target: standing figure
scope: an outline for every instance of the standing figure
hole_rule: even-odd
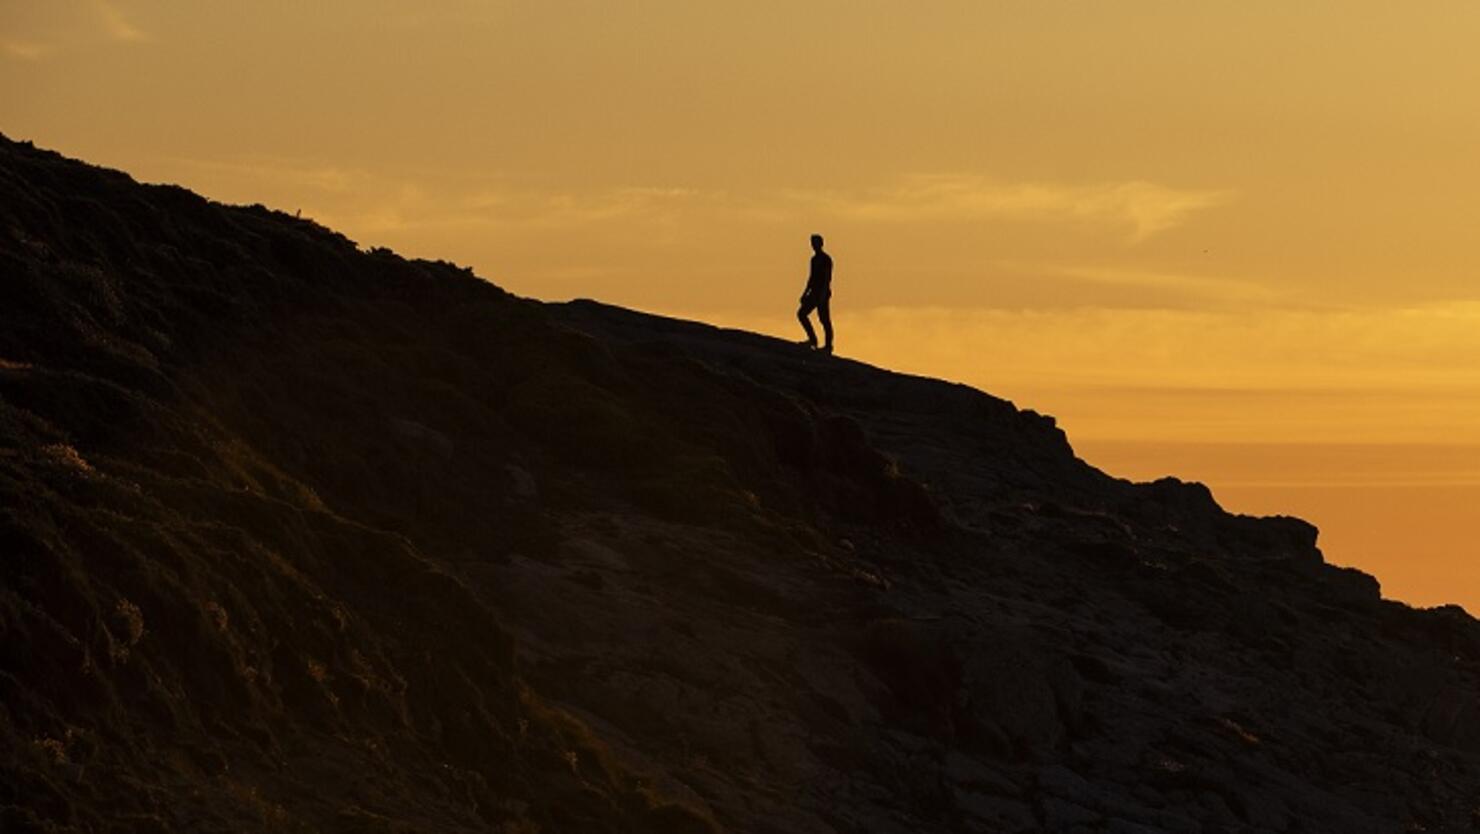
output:
[[[833,330],[830,314],[831,283],[833,268],[832,258],[823,249],[823,236],[814,233],[810,239],[814,253],[811,259],[808,280],[801,298],[797,316],[808,338],[800,343],[813,348],[818,347],[816,334],[808,316],[815,309],[823,329],[825,342],[821,348],[822,352],[830,354],[833,350]]]

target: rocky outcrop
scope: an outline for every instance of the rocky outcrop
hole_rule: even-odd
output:
[[[1416,610],[1381,598],[1374,578],[1326,563],[1308,523],[1226,515],[1201,484],[1119,481],[1080,461],[1053,420],[968,388],[811,354],[767,338],[582,302],[549,306],[512,297],[456,267],[364,250],[314,223],[256,207],[234,208],[0,141],[0,534],[6,579],[0,588],[1,824],[6,830],[1157,832],[1472,830],[1480,787],[1480,626],[1459,608]]]

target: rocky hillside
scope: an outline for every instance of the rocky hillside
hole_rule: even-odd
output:
[[[1456,608],[1417,610],[1380,598],[1375,580],[1325,563],[1305,522],[1228,516],[1198,484],[1117,481],[1077,459],[1053,420],[968,388],[808,354],[770,339],[583,302],[551,306],[513,297],[452,264],[409,261],[261,206],[229,207],[0,139],[0,737],[0,831],[987,832],[1465,832],[1480,827],[1480,625]]]

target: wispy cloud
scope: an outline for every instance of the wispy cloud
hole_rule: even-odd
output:
[[[256,156],[233,159],[170,158],[168,167],[184,173],[177,176],[215,198],[229,200],[260,199],[274,194],[293,203],[288,210],[301,206],[312,210],[317,220],[360,234],[425,231],[464,232],[577,229],[620,221],[639,222],[650,230],[674,224],[685,208],[721,199],[721,194],[674,186],[617,186],[576,190],[522,182],[493,173],[471,178],[462,172],[411,174],[376,173],[362,168],[271,156]]]
[[[1040,310],[924,307],[882,307],[834,312],[849,355],[903,370],[957,379],[1060,416],[1078,437],[1245,441],[1254,439],[1311,442],[1480,442],[1480,302],[1458,301],[1400,308],[1199,310],[1103,309]],[[796,324],[783,311],[771,315],[713,312],[694,317],[789,337]]]
[[[167,160],[171,165],[180,166],[197,173],[237,181],[271,185],[276,187],[287,186],[339,194],[371,188],[377,184],[377,179],[367,172],[349,167],[319,164],[304,161],[265,156],[255,156],[235,159],[206,159],[174,157]]]
[[[15,61],[34,62],[57,58],[65,58],[96,47],[101,42],[132,45],[153,41],[151,33],[142,28],[117,0],[52,0],[46,3],[36,3],[37,14],[15,15],[18,19],[6,21],[6,30],[0,38],[0,56]]]
[[[110,0],[93,0],[93,8],[104,31],[110,39],[122,42],[140,42],[149,40],[148,34],[133,24],[123,12]]]
[[[539,227],[578,226],[630,218],[647,222],[678,222],[682,213],[704,212],[709,221],[787,223],[818,216],[846,221],[902,223],[1035,221],[1040,222],[1090,222],[1124,230],[1132,241],[1140,241],[1183,223],[1190,215],[1231,200],[1232,191],[1178,189],[1146,182],[1081,185],[997,182],[975,175],[916,175],[896,184],[846,192],[763,187],[736,191],[698,189],[681,185],[617,185],[576,189],[515,177],[490,176],[479,179],[433,174],[400,175],[290,159],[260,157],[234,160],[173,160],[214,177],[239,181],[315,190],[337,197],[355,196],[354,204],[334,205],[334,215],[342,221],[369,220],[370,231],[491,226]],[[1262,291],[1258,286],[1217,278],[1058,268],[1060,275],[1081,280],[1253,298]]]
[[[38,61],[44,59],[54,51],[55,47],[51,44],[35,41],[7,39],[0,39],[0,50],[9,58],[22,61]]]
[[[1116,474],[1151,478],[1169,472],[1215,482],[1218,488],[1264,489],[1269,488],[1355,489],[1458,488],[1480,488],[1480,445],[1469,443],[1431,442],[1386,442],[1380,439],[1362,442],[1178,442],[1155,438],[1132,440],[1102,440],[1083,444],[1093,450],[1097,464],[1103,457]],[[1231,396],[1215,406],[1238,410],[1244,403]],[[1149,461],[1162,468],[1147,472]],[[1284,397],[1298,396],[1298,392],[1285,392]],[[1351,501],[1349,495],[1334,500]],[[1138,396],[1134,390],[1125,395]]]
[[[1039,272],[1091,283],[1138,289],[1159,290],[1207,300],[1248,303],[1272,303],[1288,297],[1288,293],[1251,280],[1176,272],[1167,272],[1113,267],[1048,265],[1035,268]]]
[[[676,221],[683,204],[704,198],[700,192],[691,189],[655,187],[618,187],[577,193],[524,188],[485,190],[463,197],[432,194],[417,186],[405,185],[378,190],[373,199],[360,206],[361,211],[343,215],[342,221],[372,231],[408,231],[420,229],[547,229],[576,228],[619,221],[666,224]]]
[[[1128,227],[1133,241],[1140,241],[1181,224],[1191,214],[1226,203],[1235,195],[1231,190],[1180,189],[1143,181],[1133,181],[1085,185],[1042,183],[1007,183],[972,174],[914,175],[895,187],[853,192],[786,191],[786,197],[846,217],[883,221],[1011,219],[1040,220],[1083,220],[1107,222]]]

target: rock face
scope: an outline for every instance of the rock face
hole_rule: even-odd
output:
[[[456,267],[370,252],[310,222],[260,208],[228,207],[0,140],[0,688],[0,830],[1007,832],[1463,831],[1480,826],[1480,625],[1456,608],[1417,610],[1381,598],[1371,577],[1325,564],[1307,523],[1225,515],[1202,485],[1116,481],[1077,459],[1052,420],[967,388],[803,353],[770,339],[583,302],[549,306],[512,297]]]

